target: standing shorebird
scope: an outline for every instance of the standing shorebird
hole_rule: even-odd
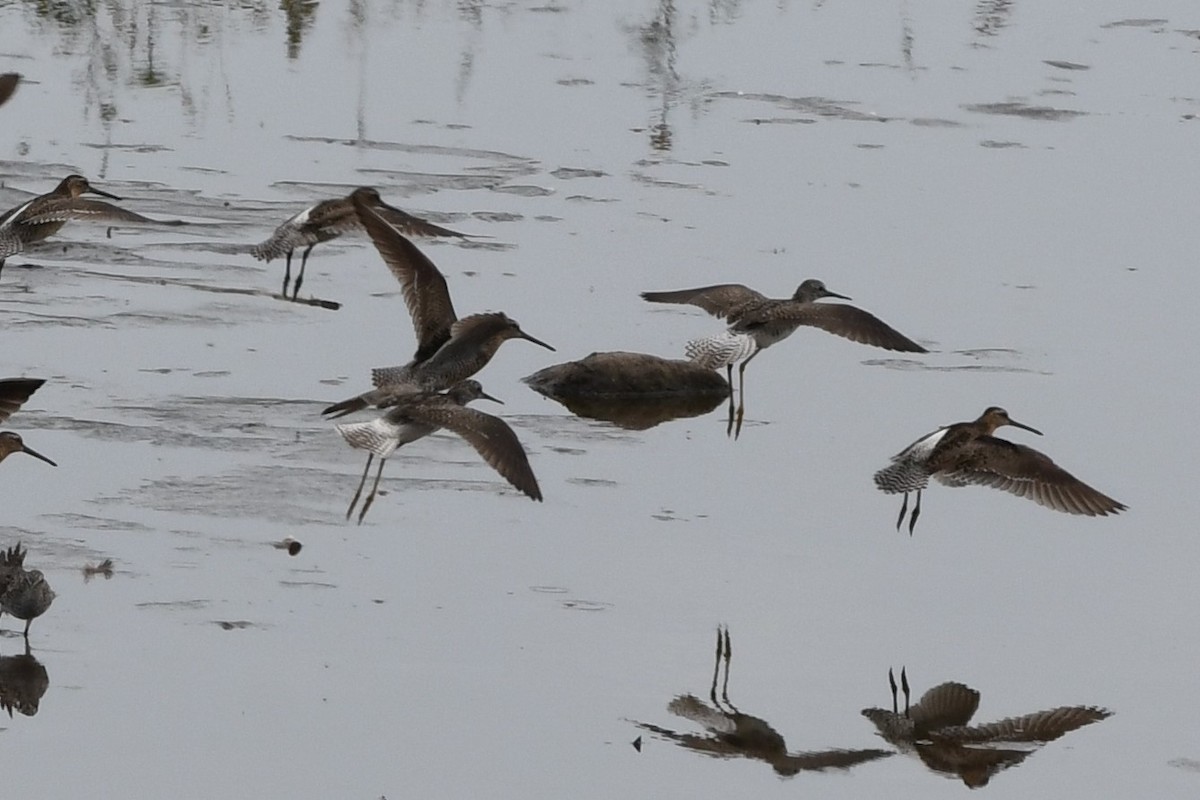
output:
[[[19,542],[16,546],[0,553],[0,612],[6,613],[25,621],[24,636],[27,640],[32,620],[42,615],[50,606],[56,595],[46,581],[41,570],[25,570],[24,565],[25,551]]]
[[[716,661],[709,696],[711,706],[691,693],[676,696],[667,706],[670,713],[703,726],[707,735],[678,732],[647,723],[636,723],[638,727],[695,752],[721,758],[741,757],[765,761],[782,777],[791,777],[802,771],[817,771],[829,769],[848,769],[856,765],[892,755],[886,751],[876,749],[854,750],[834,749],[822,751],[789,753],[785,739],[766,720],[740,711],[728,700],[728,688],[731,647],[727,629],[718,626]],[[724,679],[720,679],[722,663],[724,667]],[[717,689],[719,681],[722,687],[719,697]]]
[[[12,378],[8,379],[0,379],[0,423],[4,422],[22,406],[36,390],[44,384],[44,379]],[[13,431],[0,431],[0,462],[9,455],[18,452],[27,454],[54,466],[58,466],[55,462],[24,444],[22,438]]]
[[[467,403],[479,399],[502,402],[484,392],[478,381],[467,380],[457,384],[444,393],[428,392],[400,396],[384,415],[368,422],[338,424],[337,430],[351,447],[368,450],[368,458],[362,477],[346,514],[349,519],[362,493],[373,459],[377,456],[380,460],[373,486],[362,507],[357,520],[360,525],[376,494],[384,464],[397,448],[425,437],[443,428],[453,431],[473,446],[489,465],[518,489],[535,501],[542,501],[543,497],[524,450],[512,429],[500,418],[466,407]]]
[[[5,73],[0,75],[0,107],[12,96],[20,82],[21,76],[19,73]]]
[[[293,251],[304,246],[299,272],[292,290],[292,300],[296,299],[302,283],[307,259],[312,249],[317,245],[353,231],[361,231],[363,227],[350,196],[321,201],[304,209],[280,225],[268,239],[255,246],[250,252],[255,258],[267,262],[282,256],[286,258],[282,297],[287,297]],[[384,203],[376,189],[364,187],[357,190],[371,203],[372,208],[390,224],[408,236],[468,238],[463,234],[434,224]]]
[[[56,233],[70,220],[84,220],[115,224],[119,223],[142,224],[183,224],[176,221],[164,223],[121,208],[110,203],[81,197],[85,192],[116,200],[121,198],[91,186],[85,177],[73,173],[63,179],[53,191],[36,197],[0,215],[0,270],[7,258],[23,251],[26,245],[42,241]]]
[[[916,705],[909,706],[910,691],[905,671],[900,674],[906,704],[903,713],[898,710],[896,681],[889,668],[889,681],[892,692],[892,709],[866,708],[861,713],[875,725],[880,736],[903,752],[914,754],[930,769],[938,773],[960,778],[967,786],[974,788],[986,785],[997,772],[1021,763],[1041,746],[1081,727],[1106,719],[1112,712],[1095,706],[1062,706],[980,725],[969,724],[979,705],[980,693],[962,683],[946,682],[929,689]],[[1004,747],[1005,743],[1020,747]]]
[[[374,369],[371,376],[374,390],[328,407],[321,412],[336,418],[372,406],[385,406],[399,394],[442,390],[470,377],[486,366],[504,341],[515,338],[524,339],[552,351],[553,347],[522,331],[518,323],[501,312],[482,313],[459,319],[454,310],[445,278],[437,268],[412,242],[393,227],[375,207],[378,195],[373,189],[361,188],[350,195],[357,214],[386,264],[402,285],[404,299],[414,325],[418,346],[412,359],[407,365]]]
[[[928,351],[869,313],[851,305],[818,303],[821,298],[851,299],[846,296],[829,291],[821,280],[809,279],[801,283],[791,298],[771,299],[741,284],[725,284],[674,291],[641,293],[642,298],[651,302],[695,305],[717,317],[726,319],[730,324],[724,333],[689,341],[685,351],[690,359],[710,368],[725,366],[731,389],[729,429],[733,429],[735,421],[732,399],[732,370],[735,363],[739,364],[739,402],[736,411],[736,436],[740,431],[744,415],[744,372],[749,362],[762,350],[788,337],[800,326],[812,326],[857,342],[895,351],[924,353]]]
[[[908,493],[917,492],[916,502],[909,521],[910,536],[920,512],[922,494],[931,476],[947,486],[985,485],[1004,490],[1058,511],[1087,516],[1104,516],[1126,510],[1126,506],[1092,488],[1058,466],[1047,456],[1033,448],[991,436],[997,428],[1008,424],[1042,436],[1040,431],[1011,419],[1003,408],[992,406],[973,422],[962,422],[943,427],[919,439],[892,458],[892,464],[876,472],[873,479],[879,489],[890,494],[903,492],[905,496],[897,522],[898,531],[908,508]]]

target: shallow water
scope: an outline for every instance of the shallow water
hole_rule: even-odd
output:
[[[7,263],[0,277],[1,373],[50,379],[8,425],[60,467],[17,456],[3,463],[3,542],[23,540],[59,595],[30,638],[49,680],[35,713],[2,723],[5,790],[28,797],[73,797],[106,785],[133,797],[702,796],[721,794],[941,797],[964,791],[908,755],[785,778],[754,758],[707,758],[637,725],[705,734],[666,709],[676,695],[708,696],[716,624],[728,623],[734,648],[729,699],[778,730],[791,750],[892,749],[858,711],[888,704],[887,668],[906,666],[915,692],[954,679],[981,691],[980,723],[1061,705],[1102,705],[1116,714],[1051,743],[989,781],[989,796],[1194,796],[1200,788],[1200,722],[1188,703],[1199,658],[1190,416],[1198,370],[1181,346],[1197,339],[1194,202],[1200,7],[1174,0],[1153,7],[1115,0],[1059,8],[1019,2],[597,3],[528,3],[371,3],[305,6],[293,20],[275,7],[142,4],[0,6],[0,68],[28,79],[0,112],[0,208],[12,207],[76,170],[138,212],[189,226],[112,230],[78,223]],[[303,205],[366,183],[408,211],[487,239],[420,245],[446,274],[459,313],[502,308],[558,352],[512,341],[479,376],[526,447],[547,501],[529,503],[456,438],[439,433],[397,453],[363,527],[342,520],[364,463],[319,416],[321,406],[366,388],[369,368],[407,361],[414,342],[398,286],[365,238],[343,238],[314,249],[303,291],[343,305],[336,311],[277,300],[283,265],[255,262],[248,249]],[[914,359],[805,330],[756,359],[747,373],[747,426],[736,443],[726,438],[724,409],[638,431],[575,417],[518,380],[547,365],[610,349],[680,356],[686,339],[721,329],[698,309],[644,304],[637,292],[737,281],[780,297],[814,276],[936,352]],[[1047,435],[1004,430],[1131,507],[1115,519],[1072,518],[993,490],[930,488],[915,537],[893,530],[899,499],[876,492],[870,474],[912,439],[994,403]],[[85,581],[82,568],[107,557],[116,571]],[[305,545],[295,558],[270,545],[290,535]],[[0,657],[23,653],[20,636],[2,637]]]

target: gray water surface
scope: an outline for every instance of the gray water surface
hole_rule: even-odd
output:
[[[396,3],[241,5],[109,3],[0,5],[0,69],[27,79],[0,112],[0,210],[15,206],[76,170],[138,212],[189,226],[112,230],[72,222],[50,241],[10,259],[0,277],[1,375],[49,379],[8,425],[60,467],[16,455],[3,463],[2,544],[22,540],[59,595],[29,638],[48,679],[36,712],[0,722],[4,791],[12,797],[479,797],[959,797],[966,786],[904,754],[784,778],[761,759],[700,754],[638,724],[705,736],[704,728],[667,711],[680,694],[708,699],[716,625],[728,624],[733,643],[730,700],[775,728],[792,751],[893,749],[858,712],[891,703],[886,671],[906,666],[915,694],[949,679],[979,689],[981,723],[1062,705],[1104,706],[1115,715],[1051,742],[989,780],[989,797],[1195,797],[1200,790],[1200,719],[1192,701],[1200,652],[1192,405],[1197,393],[1196,144],[1200,131],[1200,9],[1193,3],[844,2],[537,2]],[[277,300],[283,264],[255,262],[248,249],[304,205],[367,183],[401,208],[481,238],[419,245],[445,273],[459,313],[503,309],[558,352],[510,341],[479,377],[525,446],[546,498],[540,505],[515,492],[457,437],[437,433],[389,459],[380,495],[361,528],[342,519],[365,462],[318,415],[322,406],[368,388],[369,368],[406,362],[415,344],[399,288],[366,238],[342,238],[313,250],[302,293],[343,304],[337,311]],[[754,360],[747,374],[747,423],[738,442],[726,438],[724,409],[638,431],[576,417],[519,382],[542,367],[611,349],[680,357],[687,339],[722,329],[698,308],[647,305],[637,292],[738,281],[780,298],[814,276],[934,352],[910,358],[805,329]],[[900,498],[876,492],[870,475],[912,439],[996,404],[1047,435],[1002,429],[1131,508],[1117,518],[1074,518],[991,489],[930,487],[914,537],[894,530]],[[19,635],[2,636],[0,657],[25,652]],[[270,545],[290,536],[304,544],[295,558]],[[111,557],[112,578],[81,572]]]

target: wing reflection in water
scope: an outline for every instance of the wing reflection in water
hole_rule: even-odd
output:
[[[0,656],[0,707],[12,718],[14,709],[24,716],[33,716],[38,712],[40,700],[49,687],[48,673],[43,665],[30,653],[28,640],[25,641],[25,654],[12,656]]]
[[[717,372],[690,362],[631,352],[596,352],[581,360],[554,365],[526,377],[522,380],[536,391],[561,403],[570,411],[579,416],[611,422],[623,428],[643,430],[674,419],[699,416],[710,412],[730,396],[729,384]]]
[[[823,751],[789,753],[783,737],[764,719],[739,711],[728,699],[729,666],[731,659],[731,644],[727,629],[719,627],[713,678],[708,703],[689,693],[680,695],[671,700],[667,707],[672,714],[700,725],[706,731],[700,734],[679,732],[648,723],[634,723],[657,737],[698,753],[719,758],[747,758],[761,760],[769,764],[780,776],[789,777],[806,770],[847,769],[855,765],[892,755],[885,751],[872,749],[862,750],[831,749]]]
[[[904,712],[899,711],[894,671],[889,670],[889,681],[892,694],[892,709],[868,708],[860,712],[875,724],[880,736],[903,752],[917,756],[931,770],[949,777],[959,777],[969,788],[986,786],[994,774],[1019,764],[1045,744],[1086,725],[1106,719],[1113,712],[1095,706],[1063,706],[981,725],[969,724],[979,704],[979,692],[961,683],[946,682],[929,689],[914,706],[909,704],[910,692],[906,672],[902,668],[900,685],[905,698]]]

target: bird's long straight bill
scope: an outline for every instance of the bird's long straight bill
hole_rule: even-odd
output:
[[[123,198],[96,188],[89,185],[87,192],[115,200],[122,200]]]
[[[551,351],[556,351],[556,349],[548,344],[522,331],[519,335],[522,338],[545,348]]]
[[[41,460],[53,466],[57,466],[56,462],[23,444],[22,448],[22,452]]]
[[[1037,435],[1044,435],[1042,432],[1032,427],[1019,422],[1017,422],[1009,418],[1008,423],[1010,425],[1033,433]]]

